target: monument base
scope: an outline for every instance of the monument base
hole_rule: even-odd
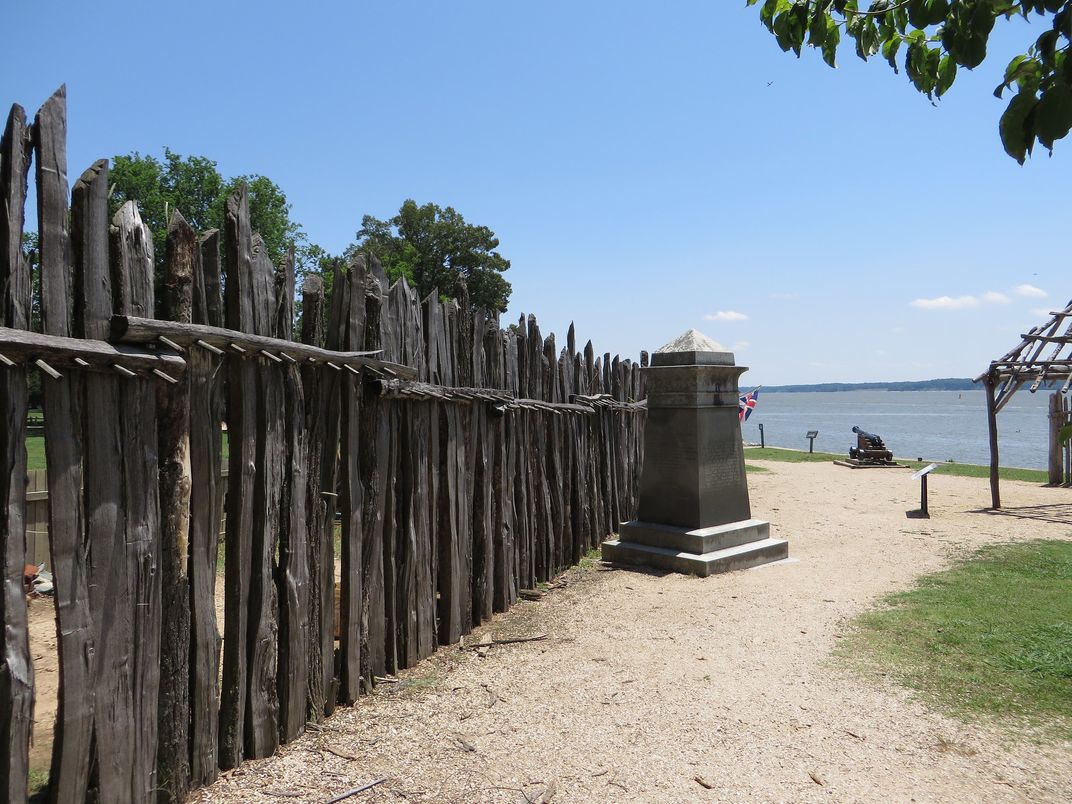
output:
[[[708,528],[690,529],[633,520],[620,525],[619,538],[602,543],[602,559],[612,563],[640,565],[682,573],[703,576],[758,566],[788,557],[788,541],[769,538],[769,523],[758,519],[749,519]]]

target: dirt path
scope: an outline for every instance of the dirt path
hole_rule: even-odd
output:
[[[585,801],[1072,801],[1072,744],[1038,746],[1010,740],[983,726],[967,726],[932,712],[883,677],[855,676],[830,657],[846,621],[884,595],[983,543],[1019,538],[1072,537],[1072,491],[1003,483],[1005,502],[1018,516],[987,515],[987,481],[940,476],[931,481],[931,520],[906,519],[905,512],[918,505],[918,485],[902,470],[855,471],[823,464],[766,463],[769,473],[750,475],[753,511],[791,542],[791,562],[704,580],[593,567],[571,571],[543,601],[523,603],[468,639],[547,632],[548,640],[493,648],[484,656],[450,647],[348,710],[268,760],[253,762],[192,798],[196,801],[322,801],[366,782],[385,777],[387,781],[352,801],[523,801],[554,784],[554,802]]]

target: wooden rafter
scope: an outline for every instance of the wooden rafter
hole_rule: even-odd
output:
[[[995,389],[995,412],[1000,411],[1020,388],[1027,384],[1030,392],[1034,393],[1042,387],[1052,387],[1061,381],[1061,392],[1067,392],[1072,385],[1072,300],[1063,310],[1051,312],[1049,320],[1021,335],[1021,342],[1000,358],[991,362],[988,371],[976,378],[977,382],[987,378],[993,381]],[[1048,345],[1053,345],[1049,352],[1044,354]]]
[[[987,371],[975,378],[975,382],[985,382],[991,455],[990,478],[993,508],[1000,508],[1000,498],[998,486],[998,452],[996,415],[1011,399],[1020,388],[1029,383],[1029,391],[1033,393],[1043,386],[1050,387],[1061,381],[1060,393],[1067,393],[1072,385],[1072,300],[1063,310],[1051,312],[1049,320],[1023,334],[1021,342],[1000,358],[991,362]],[[1063,331],[1059,332],[1066,319],[1070,319]],[[1053,346],[1047,354],[1043,354],[1049,344]]]

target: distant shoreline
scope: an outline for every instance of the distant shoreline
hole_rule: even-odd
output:
[[[869,390],[902,391],[952,391],[981,390],[981,386],[972,382],[971,378],[941,378],[932,380],[899,382],[830,383],[784,385],[776,386],[762,385],[762,391],[774,393],[828,392],[862,391]]]

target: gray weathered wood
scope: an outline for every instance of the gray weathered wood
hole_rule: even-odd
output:
[[[248,692],[247,647],[250,596],[249,569],[253,560],[254,492],[257,452],[257,364],[248,360],[228,360],[228,398],[226,412],[228,439],[228,480],[225,538],[225,602],[222,679],[220,694],[219,745],[218,762],[223,769],[235,768],[244,758],[244,741]],[[253,331],[253,275],[251,234],[248,209],[248,188],[242,184],[227,200],[224,237],[224,263],[226,275],[224,308],[226,328],[238,331]]]
[[[190,511],[192,484],[190,453],[190,387],[188,377],[174,387],[158,384],[157,393],[161,535],[160,571],[162,596],[161,663],[157,764],[158,802],[178,802],[190,788],[190,685],[191,625],[189,571]],[[176,209],[172,214],[167,234],[163,308],[164,318],[181,323],[191,323],[193,315],[193,284],[199,253],[196,234]]]
[[[397,671],[392,640],[389,665],[387,645],[387,617],[394,614],[394,600],[388,596],[394,589],[385,586],[385,561],[391,562],[390,579],[393,583],[393,545],[384,545],[391,523],[384,521],[394,513],[389,493],[389,468],[391,441],[389,414],[367,387],[358,390],[362,395],[360,403],[360,472],[362,492],[361,547],[362,564],[361,583],[361,674],[370,683],[373,676]],[[364,283],[364,328],[362,345],[366,348],[382,350],[387,334],[386,277],[378,263],[369,261],[367,278]]]
[[[84,523],[82,512],[82,445],[79,377],[70,375],[54,380],[44,379],[45,445],[49,477],[50,545],[56,593],[57,637],[62,683],[60,687],[48,795],[55,802],[81,800],[86,794],[89,770],[94,696],[90,673],[92,616],[89,608]],[[42,323],[46,334],[67,337],[71,336],[72,274],[67,196],[66,135],[66,92],[62,86],[44,105],[35,118],[34,133],[40,254]]]
[[[336,513],[342,513],[342,479],[345,474],[340,460],[342,421],[342,396],[343,372],[327,371],[320,374],[320,408],[315,412],[317,421],[324,429],[320,475],[321,496],[325,504],[322,510],[323,518],[318,524],[320,529],[320,632],[322,663],[323,714],[331,714],[337,702],[340,684],[336,664],[335,639],[338,622],[336,617],[335,554]],[[341,261],[336,261],[334,272],[330,314],[325,337],[327,350],[339,350],[346,346],[350,324],[351,283]],[[359,300],[361,316],[365,306]]]
[[[426,466],[427,440],[422,406],[408,405],[399,407],[399,419],[395,435],[396,451],[395,465],[397,497],[398,580],[396,587],[398,661],[401,667],[413,667],[422,657],[422,627],[427,628],[425,617],[434,610],[434,600],[422,600],[422,581],[429,569],[428,525],[423,515],[426,509],[419,479]],[[417,367],[419,377],[427,372],[422,312],[419,295],[403,278],[397,283],[391,294],[392,314],[397,321],[398,349],[394,356],[398,361]],[[431,633],[425,638],[430,651]]]
[[[321,371],[311,366],[301,368],[302,389],[305,407],[305,425],[308,441],[308,472],[306,493],[307,542],[309,585],[307,689],[307,718],[315,723],[323,717],[325,691],[324,667],[325,657],[331,665],[331,654],[325,649],[323,586],[331,582],[325,575],[334,573],[330,560],[325,568],[323,559],[324,541],[329,554],[333,548],[330,533],[325,535],[325,526],[330,528],[333,522],[328,519],[330,509],[333,521],[334,503],[328,506],[326,499],[335,500],[334,496],[323,496],[321,468],[324,460],[327,436],[326,417],[322,415],[324,385]],[[302,289],[301,341],[319,347],[323,346],[326,328],[324,286],[323,280],[315,274],[305,277]],[[337,431],[335,439],[328,449],[337,453]],[[333,640],[333,634],[328,634],[327,650]]]
[[[304,394],[299,370],[292,363],[273,369],[283,374],[285,403],[284,422],[284,481],[281,508],[278,584],[279,614],[279,659],[278,690],[280,714],[280,739],[285,742],[295,739],[303,730],[308,718],[308,697],[310,610],[307,495],[309,478],[309,434],[306,427]],[[294,257],[291,251],[277,273],[277,335],[283,339],[291,339],[293,331],[293,303],[295,288]]]
[[[160,674],[161,604],[160,554],[161,546],[159,509],[155,380],[131,378],[119,384],[123,454],[121,499],[125,514],[124,545],[127,581],[131,594],[132,648],[133,755],[132,798],[136,801],[147,801],[156,794],[157,711]],[[125,203],[115,215],[111,231],[110,254],[114,313],[143,317],[151,316],[155,308],[153,251],[151,233],[132,202]]]
[[[471,629],[471,584],[470,580],[471,540],[470,521],[471,501],[467,502],[466,415],[457,405],[440,405],[439,417],[438,492],[438,601],[439,623],[438,637],[440,644],[453,644]],[[429,353],[439,354],[439,374],[448,385],[457,381],[457,323],[459,312],[457,305],[450,303],[441,306],[435,303],[440,312],[429,317],[434,323],[429,337]]]
[[[997,418],[997,407],[995,399],[995,381],[993,375],[988,375],[985,383],[988,429],[988,435],[990,451],[990,463],[989,482],[991,493],[991,508],[996,510],[1001,508],[1000,487]]]
[[[417,374],[412,368],[376,358],[380,351],[334,351],[317,348],[294,341],[208,326],[117,316],[112,320],[111,339],[123,343],[153,343],[164,337],[184,347],[191,347],[200,341],[223,350],[252,359],[263,358],[262,349],[276,356],[287,355],[299,361],[304,360],[315,363],[332,363],[339,367],[346,365],[354,367],[369,366],[387,375],[415,379]],[[243,350],[237,353],[236,346]]]
[[[280,531],[281,505],[286,449],[284,424],[285,394],[282,376],[272,361],[263,357],[257,361],[256,410],[256,467],[253,490],[253,523],[247,646],[248,685],[245,730],[245,755],[252,758],[270,756],[279,745],[279,708],[277,684],[278,658],[278,603],[274,578],[275,555]],[[277,314],[275,271],[260,236],[255,234],[252,239],[253,333],[270,337],[275,333]]]
[[[101,800],[124,802],[133,800],[133,729],[131,599],[127,580],[124,536],[125,522],[120,468],[124,460],[120,435],[119,378],[113,374],[87,373],[84,379],[85,403],[84,505],[89,559],[88,594],[93,616],[94,661],[92,670],[95,700],[99,702],[95,716],[94,737],[96,742],[95,795]],[[72,236],[76,294],[74,316],[78,335],[99,339],[105,335],[113,307],[108,246],[107,164],[103,161],[96,163],[79,178],[72,191]]]
[[[365,491],[362,483],[361,462],[361,405],[362,387],[353,375],[347,374],[341,378],[340,493],[340,505],[342,522],[341,543],[341,581],[339,595],[339,701],[352,704],[361,693],[362,683],[361,635],[363,591],[363,550],[364,528],[362,521]],[[343,333],[345,348],[359,351],[364,342],[366,306],[364,300],[367,271],[365,255],[358,255],[348,266],[349,304]]]
[[[30,365],[38,358],[42,358],[57,369],[75,369],[81,371],[95,371],[114,374],[114,366],[119,365],[138,373],[148,374],[155,368],[177,377],[185,370],[185,362],[182,357],[173,354],[157,353],[129,346],[116,346],[100,341],[91,341],[64,336],[58,336],[0,327],[0,342],[5,356]],[[75,362],[83,359],[84,364]]]
[[[33,722],[34,673],[29,648],[26,600],[23,585],[23,570],[26,560],[27,485],[26,426],[28,399],[26,368],[20,366],[0,369],[0,415],[3,421],[0,431],[0,496],[5,512],[0,518],[0,697],[0,799],[16,804],[26,801],[28,779],[29,743]],[[15,104],[10,111],[0,143],[0,324],[12,329],[29,327],[31,288],[30,270],[21,253],[30,152],[30,139],[24,110]]]
[[[215,604],[219,539],[222,454],[223,387],[221,358],[204,349],[197,349],[187,355],[190,402],[190,470],[191,474],[189,572],[191,621],[190,654],[191,683],[190,702],[190,771],[192,788],[210,784],[218,775],[218,729],[220,705],[219,680],[220,641]],[[199,238],[195,271],[193,316],[196,323],[221,325],[219,240],[217,231],[213,230]]]

